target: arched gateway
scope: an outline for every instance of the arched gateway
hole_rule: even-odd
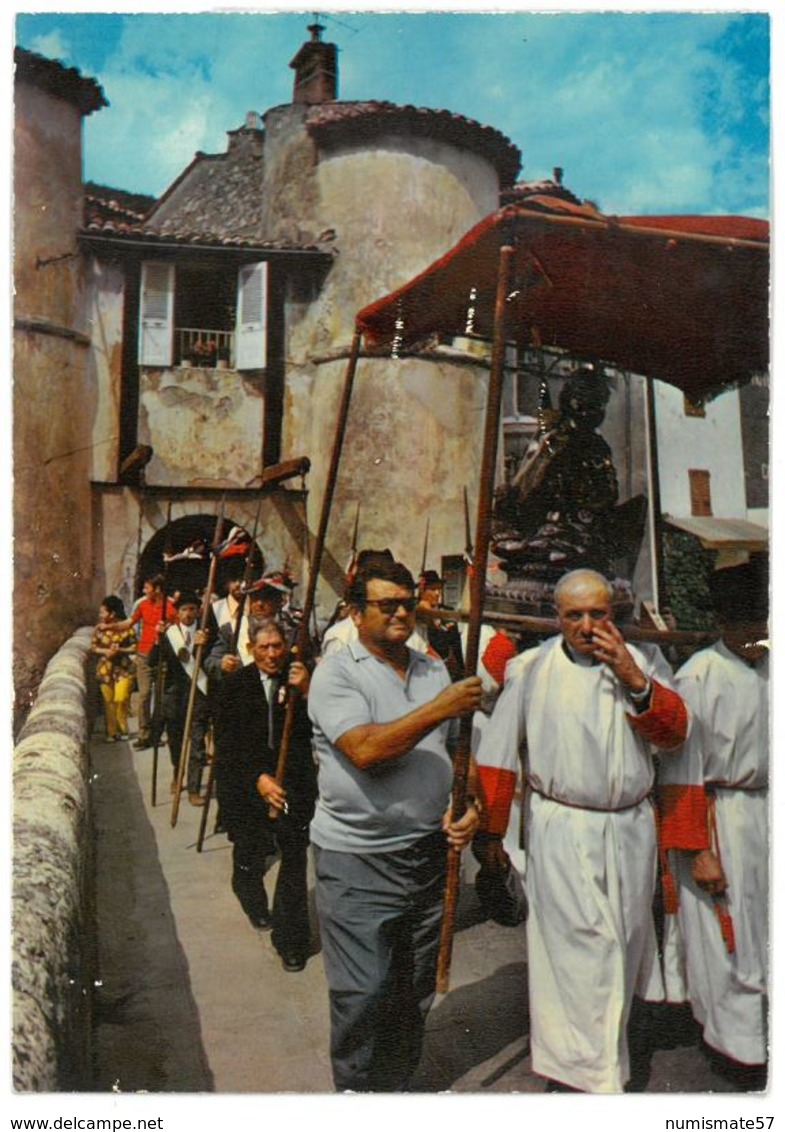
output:
[[[187,589],[201,592],[207,581],[210,562],[210,550],[216,534],[216,516],[208,514],[194,514],[173,520],[153,535],[140,553],[135,578],[135,595],[141,594],[143,581],[153,575],[166,572],[168,592]],[[214,590],[221,592],[227,581],[242,575],[245,567],[251,534],[231,518],[222,519],[219,543],[224,544],[233,532],[242,532],[236,541],[227,547],[218,559]],[[257,542],[253,544],[253,567],[256,576],[264,570],[265,560]]]

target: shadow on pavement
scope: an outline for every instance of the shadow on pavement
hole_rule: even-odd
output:
[[[421,1063],[411,1083],[411,1092],[444,1092],[468,1072],[499,1054],[528,1033],[528,1009],[525,964],[521,962],[502,966],[487,978],[452,990],[431,1012],[428,1019]]]
[[[176,932],[168,889],[159,864],[156,842],[133,767],[131,748],[125,744],[107,744],[95,739],[91,748],[91,772],[94,844],[93,849],[98,969],[94,1017],[94,1076],[88,1091],[161,1092],[213,1091],[213,1080],[203,1048],[198,1011],[190,989],[188,964]]]

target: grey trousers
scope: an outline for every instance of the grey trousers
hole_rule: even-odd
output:
[[[374,1092],[404,1091],[420,1059],[426,1015],[433,1003],[445,880],[446,842],[441,831],[427,836],[406,850],[361,856],[314,847],[316,899],[330,1007],[332,1072],[337,1091]]]
[[[135,657],[135,665],[138,696],[138,738],[148,740],[151,735],[151,702],[156,671],[155,667],[151,665],[148,656],[137,653]]]

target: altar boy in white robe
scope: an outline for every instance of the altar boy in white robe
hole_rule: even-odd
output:
[[[714,1066],[744,1088],[763,1088],[767,1055],[767,987],[769,880],[768,797],[769,734],[768,569],[764,558],[755,556],[749,563],[715,571],[710,584],[721,640],[694,654],[678,672],[675,685],[689,706],[694,723],[682,757],[662,767],[660,788],[664,823],[678,825],[688,813],[700,814],[704,838],[688,851],[676,850],[670,854],[675,887],[665,887],[665,968],[668,999],[689,1002],[708,1046],[718,1054]]]
[[[548,1088],[601,1093],[621,1092],[630,1077],[627,1029],[634,996],[662,998],[652,907],[657,859],[655,816],[650,796],[654,781],[654,751],[678,748],[687,736],[689,718],[684,704],[637,648],[627,644],[613,621],[612,588],[602,574],[579,569],[562,577],[554,592],[560,634],[514,658],[507,666],[504,688],[477,752],[478,783],[484,807],[476,846],[493,860],[507,825],[521,754],[525,778],[527,927],[532,1063],[534,1071],[548,1079]]]

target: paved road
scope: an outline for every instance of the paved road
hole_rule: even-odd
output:
[[[285,973],[267,935],[252,930],[230,889],[231,851],[225,836],[210,833],[200,854],[194,849],[201,811],[183,799],[176,826],[172,828],[168,751],[161,750],[157,806],[150,802],[152,751],[134,752],[129,744],[108,744],[97,734],[92,745],[100,980],[94,1091],[122,1092],[253,1094],[269,1093],[330,1094],[327,999],[313,907],[312,955],[303,973]],[[471,883],[463,884],[448,995],[439,996],[430,1016],[423,1059],[415,1084],[417,1093],[542,1093],[545,1083],[531,1072],[527,1028],[524,931],[484,920]],[[634,1089],[648,1093],[729,1092],[737,1088],[713,1071],[691,1022],[679,1008],[661,1007],[649,1018],[637,1060]]]

